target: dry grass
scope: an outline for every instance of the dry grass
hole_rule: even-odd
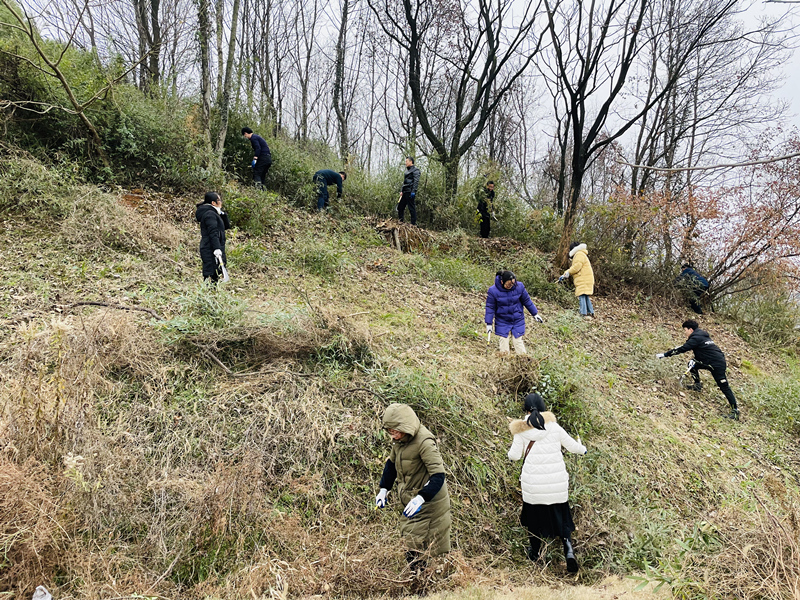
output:
[[[38,314],[8,321],[0,349],[0,550],[0,590],[25,599],[43,582],[63,598],[102,599],[136,594],[172,598],[377,597],[460,590],[453,598],[627,597],[631,586],[603,581],[608,572],[638,572],[646,561],[688,597],[797,598],[797,487],[789,474],[799,463],[781,449],[790,441],[746,406],[743,425],[718,420],[722,400],[711,389],[699,395],[678,397],[674,379],[680,367],[651,358],[676,338],[672,329],[684,316],[666,305],[600,298],[597,320],[589,324],[547,302],[540,303],[548,322],[526,334],[530,357],[501,359],[470,331],[480,328],[482,295],[431,277],[419,255],[399,255],[385,247],[357,247],[365,241],[348,227],[310,219],[314,236],[351,235],[352,245],[333,278],[293,269],[252,267],[247,277],[218,292],[188,286],[186,274],[165,281],[124,272],[106,289],[86,278],[72,294],[102,293],[135,299],[175,318],[157,325],[147,315],[88,308],[67,316],[57,316],[20,275],[16,293],[37,302]],[[565,579],[560,550],[551,546],[545,568],[523,562],[524,534],[516,525],[519,506],[518,465],[508,464],[506,417],[519,414],[518,397],[547,376],[560,421],[592,449],[586,458],[567,457],[578,529],[574,540],[584,567],[577,581]],[[437,437],[445,458],[454,506],[454,551],[413,579],[405,566],[395,510],[376,513],[371,506],[389,443],[380,430],[380,414],[391,401],[411,402]],[[120,205],[110,196],[87,196],[61,226],[62,236],[101,263],[107,250],[154,272],[171,260],[183,271],[196,263],[192,201],[133,194]],[[770,376],[781,377],[780,361],[739,341],[728,324],[708,318],[715,337],[737,365],[744,357]],[[298,241],[276,234],[262,244],[291,256],[305,240],[302,215],[292,215]],[[681,553],[701,521],[710,544]],[[461,239],[427,233],[423,244],[463,246]],[[161,239],[152,236],[153,219],[167,219],[175,219]],[[83,218],[100,227],[97,237],[79,235]],[[745,373],[732,369],[737,392],[751,385]],[[42,243],[42,264],[58,252]],[[32,260],[24,270],[45,269]]]

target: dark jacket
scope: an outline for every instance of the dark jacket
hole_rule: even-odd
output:
[[[537,314],[538,310],[532,301],[522,282],[517,281],[512,288],[508,290],[503,287],[500,277],[496,276],[495,285],[488,290],[485,314],[485,322],[490,325],[495,321],[495,334],[505,338],[511,330],[515,337],[519,337],[525,333],[524,306],[533,315]]]
[[[325,186],[336,185],[337,187],[337,196],[342,197],[342,189],[343,181],[341,175],[337,172],[325,169],[327,170],[320,170],[315,173],[313,180],[316,182],[324,182]]]
[[[477,202],[477,209],[482,215],[487,216],[494,210],[493,202],[495,195],[495,190],[490,190],[486,187],[478,188],[475,195]]]
[[[667,357],[677,355],[692,350],[697,361],[705,365],[712,367],[714,371],[724,371],[727,367],[724,354],[720,349],[710,338],[709,334],[705,331],[697,328],[688,338],[685,344],[663,353]]]
[[[688,287],[691,289],[698,289],[705,291],[709,289],[709,281],[693,268],[687,267],[682,270],[680,274],[676,279],[676,284]]]
[[[210,204],[197,204],[196,219],[199,224],[200,222],[201,234],[200,250],[210,249],[215,250],[219,249],[224,251],[226,237],[225,230],[230,228],[230,222],[227,214],[223,212],[221,215],[217,212],[216,208]]]
[[[406,167],[404,174],[404,178],[401,193],[412,193],[416,194],[420,180],[421,172],[416,166],[412,165],[411,167]]]
[[[270,163],[272,162],[270,149],[265,140],[260,136],[256,134],[251,134],[250,140],[253,150],[253,156],[257,158],[259,162],[265,161]]]

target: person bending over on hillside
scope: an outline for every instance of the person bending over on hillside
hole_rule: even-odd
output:
[[[689,263],[682,264],[682,271],[676,279],[675,284],[684,289],[689,298],[689,304],[693,311],[698,314],[704,314],[702,309],[701,298],[709,289],[709,281],[704,277]]]
[[[225,250],[226,237],[225,230],[230,228],[230,222],[227,214],[222,211],[222,200],[217,192],[206,192],[204,202],[197,205],[196,220],[200,224],[201,238],[199,249],[203,267],[202,272],[205,280],[210,280],[216,284],[219,278],[220,263],[227,265]]]
[[[480,237],[484,238],[488,238],[490,234],[490,230],[491,218],[494,214],[494,205],[493,205],[495,194],[495,185],[493,181],[488,181],[484,187],[477,190],[475,196],[477,203],[477,212],[480,218]]]
[[[271,153],[269,147],[264,139],[260,136],[256,134],[248,127],[244,127],[241,131],[243,136],[250,141],[253,149],[253,158],[251,164],[255,186],[260,189],[264,189],[266,177],[269,169],[272,163]]]
[[[580,314],[585,317],[594,317],[594,311],[590,296],[593,295],[594,287],[594,276],[592,267],[588,257],[587,248],[586,244],[574,242],[570,245],[569,255],[572,261],[570,268],[557,280],[562,282],[572,276],[575,287],[575,295],[579,298],[580,310]]]
[[[400,196],[397,207],[399,220],[403,223],[405,207],[408,207],[412,225],[417,225],[417,217],[415,201],[421,174],[419,169],[414,164],[414,159],[408,155],[405,160],[406,167]]]
[[[416,571],[424,567],[422,552],[429,551],[431,556],[436,556],[450,551],[450,530],[452,519],[450,509],[450,500],[443,463],[433,435],[419,420],[412,408],[408,405],[393,403],[386,408],[383,417],[383,426],[393,440],[390,455],[385,464],[380,484],[380,490],[375,500],[376,508],[383,509],[388,505],[387,495],[397,481],[397,493],[403,510],[400,525],[400,532],[408,547],[406,558],[412,570]]]
[[[313,177],[313,181],[317,187],[317,192],[318,196],[317,203],[317,210],[320,211],[329,207],[329,196],[327,187],[333,185],[337,185],[337,199],[341,199],[342,195],[342,189],[343,183],[347,176],[345,172],[337,172],[330,170],[318,170]]]
[[[526,354],[526,350],[522,337],[525,332],[525,318],[524,309],[527,309],[537,322],[543,323],[543,319],[538,313],[538,309],[533,303],[523,283],[517,281],[513,272],[509,271],[497,271],[494,285],[488,290],[485,311],[485,319],[487,334],[491,333],[494,321],[494,333],[500,337],[499,351],[505,354],[509,353],[509,334],[512,338],[515,352],[519,355]]]
[[[508,423],[514,441],[507,455],[513,461],[524,459],[520,478],[523,501],[520,523],[528,530],[530,545],[527,549],[528,558],[533,561],[539,560],[542,540],[548,538],[560,538],[563,544],[568,572],[573,573],[579,571],[571,540],[571,534],[575,529],[568,501],[569,476],[561,452],[562,447],[572,453],[584,455],[587,451],[586,447],[571,437],[558,425],[553,412],[547,412],[542,398],[537,392],[526,395],[524,402],[525,418]]]
[[[702,385],[699,375],[699,370],[710,370],[715,382],[728,401],[732,412],[726,417],[738,421],[740,413],[736,399],[729,385],[726,375],[727,366],[725,356],[719,347],[711,340],[709,335],[706,331],[699,329],[698,323],[693,320],[685,320],[682,325],[683,330],[687,336],[687,341],[680,346],[656,355],[659,359],[687,352],[693,350],[695,362],[690,371],[695,384],[690,388],[696,391],[702,391]]]

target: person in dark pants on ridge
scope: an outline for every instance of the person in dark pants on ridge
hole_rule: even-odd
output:
[[[343,183],[347,176],[345,172],[337,172],[330,170],[318,170],[313,177],[313,181],[317,187],[317,192],[318,196],[317,203],[317,210],[320,211],[329,207],[329,196],[327,187],[333,185],[337,185],[337,199],[341,199],[342,195],[342,189]]]
[[[704,277],[689,263],[683,263],[680,275],[676,278],[675,283],[686,291],[689,296],[689,300],[690,306],[695,313],[704,315],[701,304],[701,298],[709,289],[709,281]]]
[[[231,225],[227,214],[222,211],[222,200],[217,192],[206,192],[204,202],[197,205],[196,218],[201,230],[201,239],[199,250],[203,266],[202,269],[204,280],[210,280],[215,284],[219,281],[220,263],[227,265],[225,250],[226,237],[225,230],[229,229]]]
[[[256,134],[249,127],[245,127],[241,130],[243,136],[250,141],[253,148],[253,158],[251,165],[253,172],[253,178],[255,186],[260,189],[264,189],[265,182],[268,171],[272,163],[271,152],[265,140],[260,135]]]
[[[710,370],[715,382],[730,404],[731,412],[727,417],[738,421],[740,413],[736,399],[729,385],[726,375],[727,366],[724,354],[718,346],[711,340],[709,335],[706,331],[699,329],[698,323],[693,320],[685,320],[681,326],[688,337],[683,345],[656,355],[659,359],[676,355],[692,350],[695,358],[695,364],[690,370],[694,383],[690,389],[697,391],[703,390],[699,375],[699,370]]]
[[[476,193],[477,207],[477,211],[480,216],[480,237],[484,238],[488,238],[490,233],[490,228],[491,218],[494,214],[494,207],[493,203],[495,195],[495,185],[493,181],[488,181],[484,187],[478,189]]]
[[[399,220],[404,222],[404,216],[405,208],[408,207],[412,225],[417,225],[417,217],[415,199],[421,174],[419,169],[415,167],[413,158],[409,156],[405,160],[406,167],[400,196],[397,207]]]

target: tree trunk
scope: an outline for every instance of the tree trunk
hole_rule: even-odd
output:
[[[346,110],[344,98],[344,81],[347,26],[350,0],[343,0],[340,26],[336,49],[336,57],[333,102],[338,123],[339,135],[339,153],[342,164],[346,166],[348,161],[349,149]]]
[[[202,123],[203,135],[206,146],[210,148],[211,142],[210,115],[211,107],[210,57],[209,45],[211,32],[210,30],[209,7],[209,0],[199,0],[198,11],[198,20],[199,24],[198,35],[200,48],[201,76],[202,118]]]
[[[222,101],[219,108],[220,116],[220,123],[215,150],[217,155],[218,167],[222,167],[224,145],[226,139],[229,116],[230,96],[231,81],[234,64],[234,60],[240,0],[234,0],[232,11],[230,37],[228,47],[228,53],[225,70],[225,75],[223,85]]]

